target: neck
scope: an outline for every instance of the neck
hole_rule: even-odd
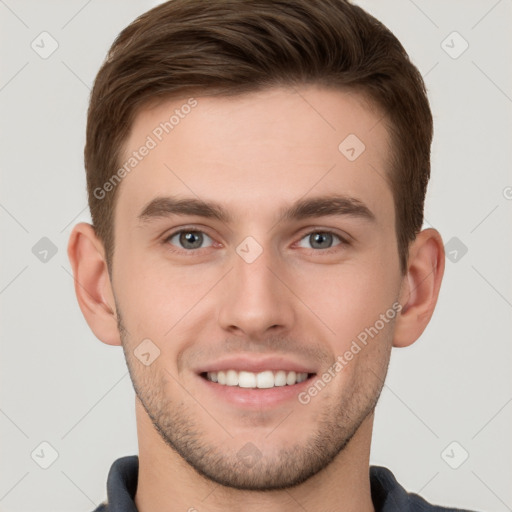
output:
[[[139,444],[139,472],[135,503],[139,512],[199,512],[206,509],[210,512],[228,511],[233,512],[295,512],[302,509],[311,512],[334,510],[345,512],[374,512],[371,496],[369,473],[369,457],[373,419],[373,414],[367,417],[345,448],[338,454],[330,464],[308,480],[297,486],[281,490],[263,491],[247,491],[228,488],[211,481],[199,474],[179,455],[164,443],[140,403],[136,400],[137,425]]]

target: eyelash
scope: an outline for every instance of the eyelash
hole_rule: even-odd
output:
[[[177,235],[184,233],[201,233],[213,240],[205,231],[192,226],[190,227],[183,228],[172,233],[164,238],[163,242],[172,253],[192,255],[194,253],[200,253],[201,249],[206,249],[208,248],[190,249],[179,249],[171,248],[170,240]],[[315,253],[320,253],[326,255],[336,251],[342,246],[349,246],[350,242],[336,232],[326,229],[313,229],[302,236],[299,241],[313,234],[317,234],[318,233],[331,235],[339,239],[341,243],[326,249],[308,249]]]

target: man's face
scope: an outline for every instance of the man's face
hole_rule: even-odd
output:
[[[122,157],[123,162],[144,144],[152,148],[121,182],[115,216],[115,248],[112,283],[127,362],[136,393],[159,436],[201,474],[223,485],[248,489],[268,489],[297,484],[317,473],[337,456],[360,427],[371,425],[372,413],[383,384],[392,343],[394,322],[389,311],[399,296],[401,284],[392,192],[384,178],[390,151],[387,132],[379,114],[371,112],[358,95],[311,87],[299,89],[270,89],[254,94],[228,98],[197,97],[194,108],[182,108],[188,99],[169,101],[141,112],[135,120]],[[295,211],[296,215],[281,216],[296,202],[338,196],[358,201],[359,209],[322,210],[317,207]],[[165,198],[216,203],[228,214],[222,219],[194,212],[174,214]],[[254,389],[251,374],[240,375],[246,389],[208,381],[204,373],[230,369],[229,380],[241,370],[253,370],[262,386],[282,383],[283,371],[291,384]],[[178,109],[181,115],[168,134],[157,128]],[[293,384],[293,370],[309,374],[306,381]]]

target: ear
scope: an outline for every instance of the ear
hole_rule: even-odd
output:
[[[99,340],[110,345],[122,345],[117,324],[117,315],[115,309],[115,302],[105,256],[105,251],[102,243],[96,235],[93,226],[87,223],[79,223],[74,228],[70,236],[68,247],[68,256],[73,270],[75,291],[80,308],[89,326]]]
[[[410,247],[407,273],[403,278],[399,301],[403,306],[395,324],[395,330],[393,346],[398,347],[409,346],[417,340],[425,329],[431,318],[437,302],[445,266],[445,255],[443,241],[438,231],[431,227],[420,232]]]

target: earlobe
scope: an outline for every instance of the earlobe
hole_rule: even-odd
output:
[[[85,223],[79,223],[74,228],[71,234],[68,245],[68,255],[73,271],[75,291],[80,308],[89,326],[98,339],[109,345],[121,345],[121,342],[117,325],[117,318],[113,293],[107,266],[103,245],[96,235],[92,225]]]
[[[445,257],[444,248],[441,236],[438,231],[431,227],[420,232],[410,247],[407,273],[404,277],[400,298],[402,309],[395,325],[393,346],[398,347],[408,346],[415,342],[424,331],[430,320],[436,306],[445,266]]]

